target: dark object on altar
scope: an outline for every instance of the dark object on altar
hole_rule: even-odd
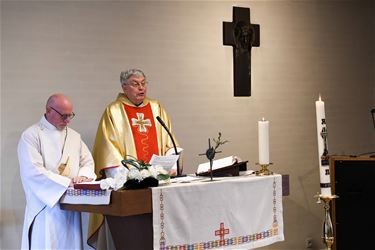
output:
[[[239,176],[239,172],[242,171],[246,171],[247,169],[247,162],[249,161],[241,161],[243,162],[239,162],[235,163],[232,165],[225,167],[213,170],[212,171],[212,176],[217,177],[222,177]],[[209,170],[206,172],[200,173],[196,173],[197,176],[211,176],[211,171]]]
[[[159,181],[156,179],[152,177],[148,177],[140,181],[136,179],[131,179],[126,181],[124,185],[124,189],[142,189],[152,187],[156,187],[159,185]]]

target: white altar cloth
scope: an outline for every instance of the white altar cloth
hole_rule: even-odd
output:
[[[250,249],[264,246],[284,240],[282,209],[282,180],[281,175],[275,175],[258,177],[256,176],[216,178],[212,181],[185,183],[176,183],[171,185],[152,188],[154,249],[167,250],[194,249]]]

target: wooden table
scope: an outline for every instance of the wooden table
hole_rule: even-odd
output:
[[[75,211],[96,213],[103,214],[105,217],[109,226],[116,249],[120,250],[127,249],[125,250],[153,249],[153,243],[152,212],[152,191],[148,187],[148,189],[113,191],[112,190],[111,197],[110,205],[88,205],[66,204],[60,204],[62,209]]]

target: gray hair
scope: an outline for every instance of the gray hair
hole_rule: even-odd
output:
[[[144,77],[146,82],[147,82],[146,77],[143,71],[139,69],[128,69],[128,70],[121,72],[120,77],[120,81],[121,85],[126,84],[127,81],[131,76]]]

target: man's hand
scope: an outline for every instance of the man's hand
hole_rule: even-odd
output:
[[[71,179],[71,183],[68,185],[71,187],[75,186],[74,185],[74,184],[84,182],[88,182],[93,180],[93,178],[88,178],[84,176],[78,176],[76,177],[75,177]]]

